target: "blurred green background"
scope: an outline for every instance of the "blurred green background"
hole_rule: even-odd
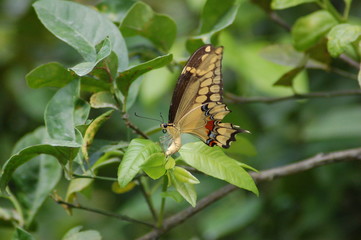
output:
[[[260,198],[240,190],[231,194],[190,219],[167,234],[164,239],[358,239],[361,235],[361,165],[355,161],[325,166],[311,171],[280,179],[260,185]],[[232,112],[226,119],[251,131],[251,135],[242,135],[229,151],[236,158],[260,170],[292,163],[319,153],[359,147],[361,142],[361,100],[359,96],[341,97],[279,102],[272,104],[259,103],[247,104],[228,104]],[[43,63],[57,61],[69,67],[79,62],[80,56],[70,47],[52,35],[38,20],[29,0],[1,0],[0,5],[0,127],[0,164],[4,163],[9,157],[13,146],[20,137],[44,124],[43,113],[46,105],[56,89],[31,89],[26,85],[25,76],[29,71]],[[220,45],[224,46],[223,74],[225,91],[242,96],[285,96],[293,93],[288,89],[271,85],[290,68],[274,64],[262,58],[259,53],[263,48],[275,43],[291,43],[290,34],[269,19],[261,9],[247,0],[243,0],[234,23],[220,34]],[[62,208],[49,199],[41,210],[33,227],[35,236],[40,239],[59,239],[72,227],[82,225],[86,229],[97,229],[105,239],[132,239],[148,232],[147,228],[87,212],[75,210],[73,216],[68,216]],[[171,96],[180,68],[171,72],[166,67],[146,74],[140,81],[139,95],[130,112],[137,112],[147,116],[158,117],[160,112],[167,116]],[[171,50],[176,61],[186,60],[189,56],[185,49],[185,40],[196,33],[204,0],[171,0],[165,1],[150,0],[145,1],[155,12],[167,14],[175,20],[178,30],[176,42]],[[112,193],[110,183],[97,181],[89,197],[81,197],[80,201],[86,205],[145,219],[151,218],[145,203],[138,190],[120,195]],[[295,83],[297,92],[333,91],[359,88],[357,81],[319,70],[309,70],[298,76]],[[135,135],[123,125],[120,114],[116,114],[102,127],[98,137],[108,140],[131,140]],[[317,5],[308,4],[278,12],[291,26],[298,17],[317,9]],[[200,199],[226,183],[200,175],[201,184],[196,187]],[[123,7],[133,1],[77,1],[89,5],[104,4],[121,16]],[[131,116],[131,120],[144,131],[154,128],[158,123]],[[189,206],[186,202],[179,203],[168,201],[167,206],[168,214],[174,213]],[[13,228],[0,221],[0,239],[11,239]],[[354,1],[350,15],[361,18],[361,1]],[[116,176],[116,169],[101,169],[100,175]],[[336,66],[352,73],[357,73],[342,62],[334,61]],[[60,195],[64,194],[68,183],[64,179],[57,188]],[[131,39],[127,39],[130,52],[135,46]],[[342,1],[334,1],[336,7],[342,7]],[[6,207],[9,203],[1,199],[0,204]],[[241,148],[242,155],[236,152]],[[160,134],[153,137],[156,141]],[[95,117],[99,111],[93,111]],[[90,96],[83,96],[87,101]]]

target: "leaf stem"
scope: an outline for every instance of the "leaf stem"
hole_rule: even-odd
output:
[[[166,200],[166,197],[163,196],[161,202],[161,204],[159,216],[158,220],[157,227],[161,228],[163,224],[164,212]],[[168,186],[168,176],[166,175],[163,176],[163,182],[162,191],[164,194],[167,190]]]
[[[118,181],[117,178],[108,177],[98,176],[94,176],[82,175],[73,173],[73,176],[77,178],[86,178],[95,179],[109,181],[116,182]]]

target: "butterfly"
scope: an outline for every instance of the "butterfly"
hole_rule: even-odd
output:
[[[223,86],[221,70],[221,64],[223,53],[223,47],[215,47],[209,44],[201,47],[192,55],[183,69],[175,87],[173,94],[169,111],[169,119],[168,123],[161,124],[163,131],[170,134],[172,141],[165,153],[168,156],[177,152],[181,147],[181,134],[188,133],[196,136],[202,140],[207,145],[212,147],[216,145],[225,148],[229,148],[231,142],[236,140],[235,136],[236,134],[249,131],[242,129],[238,126],[228,123],[221,122],[230,111],[223,101]]]

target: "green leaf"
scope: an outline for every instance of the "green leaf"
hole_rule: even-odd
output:
[[[276,9],[281,10],[279,9],[284,9],[296,6],[301,4],[313,2],[316,2],[316,0],[272,0],[272,4],[271,5],[272,9]]]
[[[24,229],[20,227],[16,227],[12,240],[35,240],[35,238],[28,232]]]
[[[66,233],[62,239],[63,240],[85,240],[83,239],[90,240],[101,240],[102,238],[98,231],[94,230],[79,231],[84,227],[80,226],[78,226],[71,229]]]
[[[90,178],[76,178],[71,180],[67,190],[65,201],[70,202],[74,202],[74,199],[76,195],[76,193],[80,192],[87,188],[87,187],[93,183],[94,179]],[[72,210],[70,209],[69,209],[70,211]]]
[[[292,87],[293,85],[293,81],[298,74],[304,70],[304,67],[297,67],[293,69],[292,69],[281,76],[273,85],[275,86],[279,86]]]
[[[163,176],[166,172],[165,165],[164,167],[165,161],[165,157],[164,153],[154,153],[147,159],[145,163],[142,164],[141,169],[150,177],[155,180],[158,179]]]
[[[132,82],[134,81],[140,76],[151,70],[163,67],[172,61],[172,54],[168,54],[166,55],[157,57],[157,58],[151,60],[132,67],[125,71],[120,73],[116,80],[117,85],[120,90],[122,91],[123,95],[127,96],[128,94],[129,88]]]
[[[218,0],[208,0],[205,5],[201,17],[200,30],[199,35],[193,37],[188,40],[186,44],[188,52],[193,52],[202,45],[206,43],[210,43],[213,39],[217,34],[219,32],[227,27],[233,23],[237,14],[239,6],[239,2],[235,0],[223,0],[221,5]],[[212,41],[216,46],[218,42]]]
[[[118,182],[121,187],[125,187],[136,175],[141,169],[141,167],[152,154],[162,152],[162,148],[157,144],[149,140],[143,139],[133,139],[130,143],[128,148],[123,158],[118,170]]]
[[[77,50],[86,62],[97,62],[97,55],[96,46],[108,36],[112,47],[110,48],[118,55],[118,70],[121,71],[127,67],[128,63],[128,55],[126,46],[123,38],[117,27],[105,16],[90,8],[70,1],[50,1],[45,0],[35,2],[33,5],[40,20],[48,30],[54,34],[57,37]]]
[[[166,192],[162,192],[161,195],[163,197],[169,197],[176,201],[176,202],[180,202],[184,199],[183,198],[180,194],[179,192],[175,191],[168,191]]]
[[[87,62],[83,62],[78,64],[71,68],[77,75],[82,76],[86,75],[87,74],[92,71],[95,66],[101,61],[111,54],[112,50],[111,48],[111,44],[109,38],[105,38],[103,42],[103,44],[100,50],[97,52],[96,59],[95,61]]]
[[[118,107],[116,102],[113,96],[110,92],[104,91],[100,92],[98,92],[92,95],[90,99],[90,104],[92,108],[112,108],[118,110]]]
[[[289,44],[278,44],[274,45],[270,45],[262,49],[260,53],[261,56],[266,59],[277,64],[282,65],[288,66],[295,67],[299,66],[301,62],[305,60],[305,54],[301,52],[295,50],[293,46]],[[326,64],[322,62],[312,59],[308,59],[305,66],[307,68],[324,69],[324,70],[328,69]]]
[[[174,159],[170,156],[168,156],[166,160],[165,167],[166,171],[167,170],[174,168],[174,167],[176,163]]]
[[[348,45],[356,41],[361,35],[361,26],[354,25],[348,24],[341,24],[334,26],[328,34],[327,36],[328,40],[327,48],[332,57],[336,57],[343,53],[346,49]]]
[[[88,153],[88,146],[92,144],[95,135],[104,122],[110,118],[112,113],[114,112],[114,110],[110,110],[106,112],[99,116],[93,121],[91,123],[86,130],[84,135],[82,147],[82,151],[84,158],[88,161],[89,158]]]
[[[33,88],[50,87],[62,87],[64,86],[76,78],[72,73],[65,68],[59,63],[55,62],[51,62],[53,63],[48,63],[37,67],[30,72],[25,77],[28,85]]]
[[[74,116],[74,111],[80,92],[80,80],[75,80],[59,90],[52,98],[47,105],[45,112],[45,122],[49,136],[54,139],[69,141],[75,141],[75,134],[74,127],[75,129]]]
[[[61,165],[65,165],[68,161],[73,159],[76,155],[80,144],[73,142],[54,140],[50,139],[47,134],[44,128],[40,128],[35,132],[25,136],[14,148],[18,151],[8,159],[3,166],[2,170],[2,174],[0,180],[0,189],[3,193],[12,175],[16,169],[30,160],[37,157],[41,154],[45,154],[50,155],[54,157],[59,161]],[[35,144],[31,146],[32,142]]]
[[[307,49],[318,43],[328,32],[331,28],[337,24],[337,22],[331,14],[327,11],[323,10],[320,10],[298,19],[292,28],[291,33],[294,45],[297,50],[302,51]]]
[[[191,174],[190,172],[183,168],[176,166],[175,166],[173,170],[174,177],[179,181],[182,182],[192,184],[198,184],[200,183],[198,179]]]
[[[150,6],[142,2],[137,2],[130,8],[122,23],[120,27],[122,33],[126,36],[130,36],[139,35],[144,37],[148,39],[158,48],[166,52],[168,52],[174,41],[176,36],[176,25],[174,21],[169,17],[165,15],[154,13]]]
[[[171,183],[184,199],[194,207],[195,207],[197,198],[197,194],[194,187],[194,184],[192,184],[185,182],[181,181],[175,176],[174,171],[171,170],[167,172]]]
[[[258,195],[258,190],[253,180],[249,174],[239,165],[237,161],[225,155],[223,151],[218,147],[210,148],[200,141],[195,143],[190,143],[183,145],[179,152],[183,160],[191,166],[198,170],[203,172],[208,175],[224,180],[232,184],[250,191]]]

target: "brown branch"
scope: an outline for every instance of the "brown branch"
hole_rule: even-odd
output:
[[[289,100],[307,99],[314,98],[326,98],[333,97],[346,96],[359,95],[361,94],[361,90],[342,90],[344,91],[324,92],[317,92],[302,94],[294,94],[289,96],[281,97],[241,97],[234,95],[230,93],[226,93],[225,95],[227,99],[234,103],[272,103]]]
[[[283,28],[287,31],[290,32],[291,30],[291,26],[279,16],[279,15],[272,11],[273,12],[268,12],[268,14],[269,18]]]
[[[127,113],[123,113],[122,118],[127,126],[128,127],[134,130],[134,132],[146,139],[149,139],[149,136],[142,131],[130,121]]]
[[[358,70],[360,70],[360,63],[357,62],[345,54],[342,54],[338,57],[342,60],[347,63],[351,66],[357,69]]]
[[[256,173],[250,173],[255,182],[259,183],[267,181],[271,181],[277,178],[286,176],[302,172],[324,165],[339,162],[344,162],[348,161],[361,160],[361,148],[354,149],[351,149],[340,151],[323,154],[318,154],[315,156],[296,163],[263,171]],[[138,239],[141,240],[156,239],[173,228],[177,226],[216,201],[224,197],[228,194],[240,188],[233,185],[228,184],[199,201],[194,208],[190,207],[166,219],[161,229],[156,229],[141,237]]]
[[[104,211],[99,209],[96,209],[74,204],[69,202],[64,201],[56,197],[53,197],[54,201],[59,204],[63,206],[67,209],[71,208],[72,209],[79,209],[107,216],[130,222],[144,225],[152,228],[156,228],[156,226],[150,223],[145,222],[135,219],[132,218],[125,215],[117,214],[109,212]]]

